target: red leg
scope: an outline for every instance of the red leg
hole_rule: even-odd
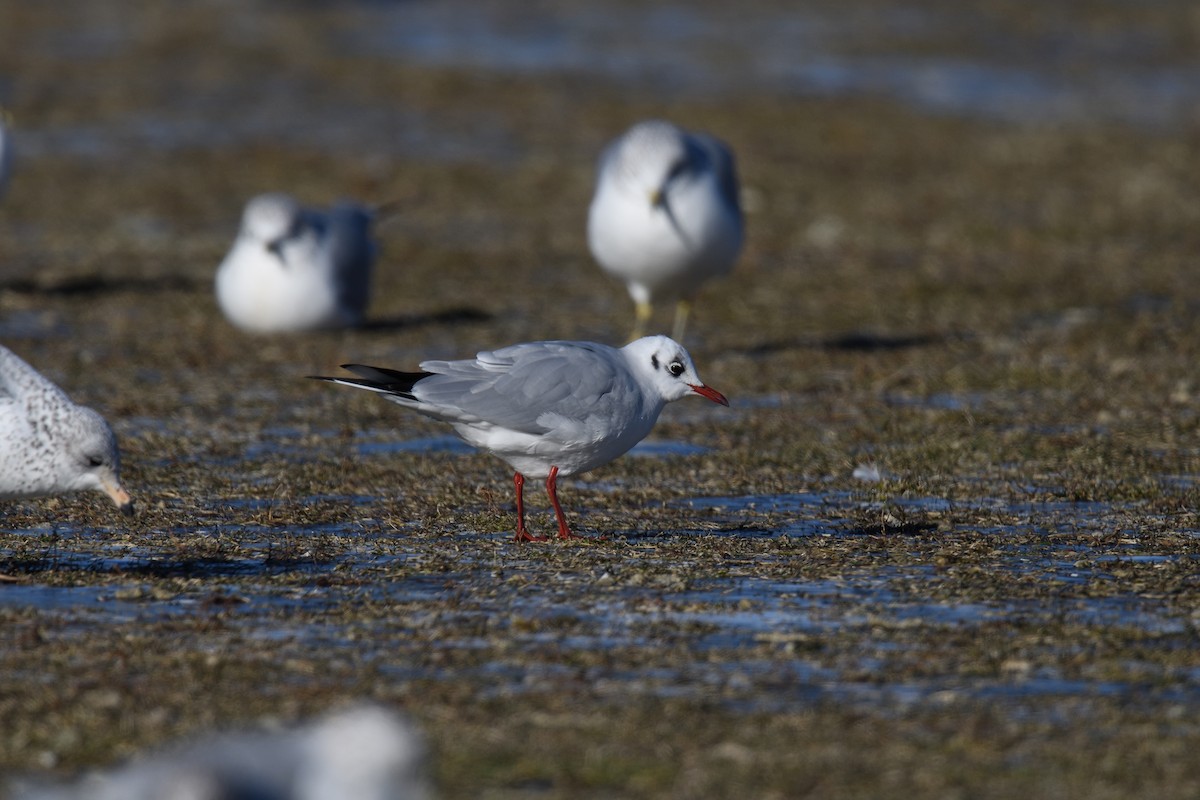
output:
[[[516,507],[518,522],[515,539],[517,542],[534,541],[544,541],[547,537],[534,536],[530,534],[525,525],[525,520],[523,500],[523,496],[524,476],[518,472],[514,472],[514,483],[516,499]]]
[[[559,537],[562,539],[575,538],[582,538],[572,532],[566,522],[561,506],[557,497],[556,485],[556,481],[558,473],[558,466],[552,466],[546,482],[546,489],[555,511],[559,530]]]

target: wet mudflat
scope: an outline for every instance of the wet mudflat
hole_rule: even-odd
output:
[[[0,339],[114,424],[140,515],[128,522],[96,497],[8,504],[0,537],[0,772],[69,776],[205,730],[290,722],[354,700],[375,699],[408,713],[433,744],[435,783],[445,797],[1129,797],[1194,797],[1200,789],[1200,624],[1196,253],[1200,252],[1197,131],[1186,95],[1196,36],[1187,5],[1072,4],[1071,16],[984,2],[968,14],[939,4],[815,6],[803,15],[764,2],[731,20],[719,7],[569,4],[536,14],[488,3],[474,16],[423,3],[158,5],[135,3],[27,4],[7,11],[0,52],[0,98],[14,118],[19,167],[0,207]],[[584,541],[513,544],[511,478],[503,464],[461,447],[446,429],[370,396],[305,380],[349,360],[401,367],[533,338],[623,340],[632,303],[591,264],[583,234],[595,155],[607,139],[647,115],[719,132],[738,153],[748,212],[748,246],[733,278],[703,294],[688,345],[705,380],[731,397],[732,409],[685,401],[670,408],[641,452],[562,484],[562,499]],[[239,334],[219,316],[210,285],[246,197],[276,188],[320,204],[345,196],[400,205],[382,224],[373,324],[360,331],[263,338]],[[532,525],[552,530],[543,492],[531,486]]]

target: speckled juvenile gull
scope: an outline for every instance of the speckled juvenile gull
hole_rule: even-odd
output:
[[[685,348],[665,336],[644,337],[618,349],[590,342],[555,341],[527,343],[478,353],[475,359],[421,362],[419,372],[408,373],[355,364],[342,365],[360,378],[312,377],[379,392],[391,401],[448,423],[469,444],[497,455],[514,468],[518,542],[540,539],[530,534],[524,523],[523,486],[525,477],[546,478],[546,488],[557,517],[559,537],[572,537],[557,497],[556,477],[581,473],[607,463],[625,453],[649,433],[667,403],[694,394],[727,406],[726,397],[702,383]]]
[[[302,207],[295,199],[281,192],[256,196],[245,206],[239,235],[216,273],[216,295],[220,308],[231,323],[244,330],[265,333],[348,327],[361,325],[369,301],[371,270],[377,249],[371,237],[371,211],[350,203],[337,204],[327,213]]]
[[[237,733],[224,735],[141,760],[110,772],[91,775],[71,786],[50,788],[22,785],[14,786],[13,800],[424,800],[431,797],[425,766],[425,748],[421,737],[397,715],[375,705],[336,713],[306,728],[270,734]]]
[[[607,147],[600,158],[596,187],[588,215],[588,243],[594,257],[603,269],[625,283],[636,305],[635,338],[644,333],[651,317],[654,300],[677,300],[673,337],[681,342],[693,296],[705,281],[731,271],[743,242],[743,222],[733,155],[726,145],[705,133],[692,133],[668,122],[654,120],[639,122]]]
[[[132,500],[119,481],[119,454],[115,436],[106,421],[94,410],[73,403],[62,390],[9,350],[0,345],[0,500],[38,497],[87,490],[103,491],[125,514],[133,513]]]

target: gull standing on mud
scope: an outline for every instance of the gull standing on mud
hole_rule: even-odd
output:
[[[635,339],[644,333],[652,315],[652,303],[657,299],[677,299],[673,337],[681,342],[694,295],[706,280],[729,273],[737,259],[743,240],[743,222],[733,155],[726,145],[708,134],[688,132],[666,121],[641,121],[607,147],[600,158],[596,187],[588,215],[588,243],[594,258],[606,272],[625,282],[636,305]]]
[[[419,372],[402,372],[355,364],[342,365],[360,378],[310,377],[379,392],[391,401],[452,425],[457,434],[470,444],[500,457],[513,467],[517,517],[516,541],[530,541],[548,538],[532,535],[525,526],[523,495],[524,477],[545,478],[548,495],[555,511],[560,538],[573,537],[557,497],[556,478],[584,472],[606,464],[629,450],[650,432],[666,404],[694,394],[726,406],[730,405],[724,395],[702,383],[685,348],[664,335],[641,338],[619,349],[590,342],[551,341],[519,344],[492,351],[479,352],[474,359],[421,362]]]
[[[62,390],[9,350],[0,345],[0,500],[40,497],[86,490],[103,491],[126,514],[133,514],[133,502],[119,480],[119,455],[115,436],[106,421],[94,410],[73,403]]]
[[[363,322],[369,299],[371,271],[376,249],[370,234],[371,212],[352,203],[340,203],[326,213],[302,207],[294,198],[282,193],[270,193],[251,198],[244,211],[240,233],[216,274],[216,296],[222,311],[232,324],[246,331],[261,333],[298,331],[357,326]]]

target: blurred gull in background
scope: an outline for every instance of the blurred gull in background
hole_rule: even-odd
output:
[[[673,338],[682,342],[692,298],[705,281],[731,271],[743,241],[743,222],[733,155],[722,142],[706,134],[688,132],[666,121],[643,121],[634,126],[608,146],[600,158],[596,187],[588,217],[588,243],[593,255],[603,269],[626,284],[637,308],[633,339],[645,334],[652,314],[652,303],[658,299],[677,300]]]
[[[294,198],[278,192],[253,197],[244,210],[239,236],[216,273],[216,296],[222,311],[232,324],[246,331],[264,333],[350,327],[362,324],[369,300],[371,271],[376,251],[370,232],[372,212],[351,203],[336,204],[327,214],[302,207]]]
[[[91,774],[72,786],[50,787],[19,784],[13,787],[13,800],[424,800],[432,796],[425,774],[425,749],[421,737],[396,715],[380,707],[368,706],[335,714],[305,728],[275,733],[238,733],[222,735],[142,759],[111,772]]]
[[[6,119],[7,115],[4,109],[0,107],[0,200],[4,195],[12,167],[12,151],[11,138],[6,126]]]

